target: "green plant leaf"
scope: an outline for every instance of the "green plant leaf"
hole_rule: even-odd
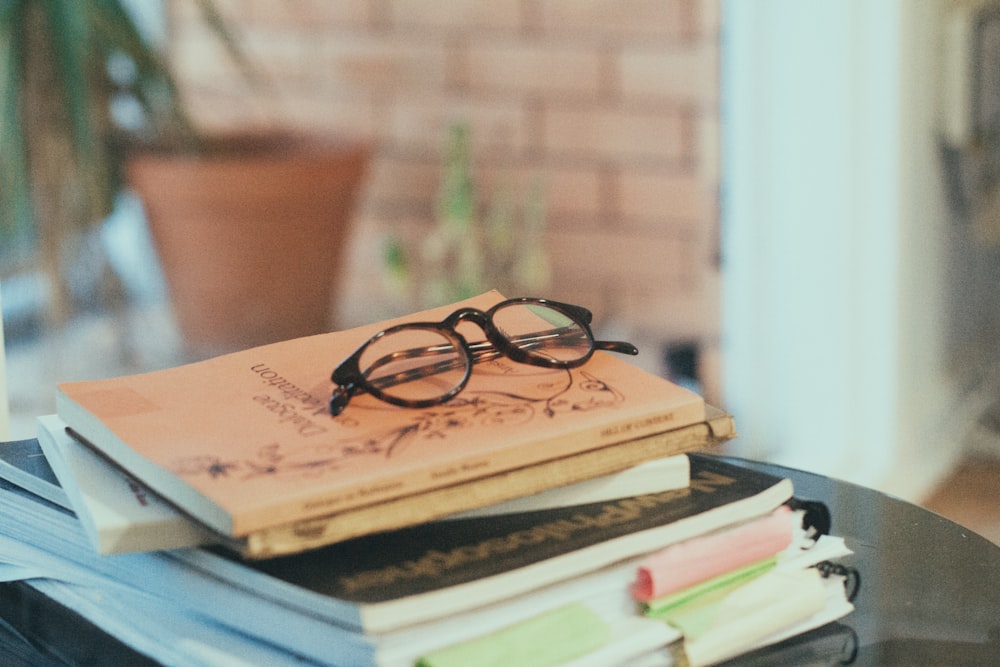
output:
[[[60,200],[60,206],[83,206],[67,217],[81,227],[95,223],[108,211],[120,185],[122,133],[113,127],[109,106],[113,96],[124,92],[112,83],[107,68],[109,57],[120,54],[134,63],[136,75],[128,91],[143,108],[152,131],[141,139],[184,140],[194,146],[194,130],[183,110],[179,90],[160,51],[142,34],[121,0],[0,0],[0,213],[0,237],[5,251],[14,237],[29,238],[34,236],[33,202],[53,200],[53,192],[32,192],[39,187],[33,177],[47,169],[42,162],[54,163],[60,176],[46,180],[66,183],[82,190],[83,197],[74,194],[79,203]],[[211,0],[198,0],[204,19],[249,78],[253,68]],[[68,165],[62,147],[53,156],[38,156],[41,136],[72,142],[72,155]],[[48,224],[55,234],[70,231]]]
[[[94,0],[95,9],[92,15],[95,36],[102,47],[102,56],[106,60],[116,53],[126,56],[136,67],[136,79],[132,91],[149,119],[154,133],[162,136],[152,138],[192,142],[195,134],[192,125],[183,110],[183,100],[169,67],[156,46],[148,41],[137,28],[132,18],[124,8],[119,0]]]
[[[30,235],[31,225],[31,211],[24,138],[21,121],[21,109],[18,103],[21,78],[21,55],[23,48],[23,32],[19,29],[23,24],[24,0],[5,0],[0,6],[0,237],[4,242],[4,250],[9,253],[12,245]]]
[[[82,161],[85,165],[95,158],[98,142],[92,116],[94,105],[91,99],[92,68],[100,63],[94,63],[92,58],[88,56],[92,42],[88,20],[89,9],[82,10],[75,0],[49,0],[41,5],[45,10],[52,51],[57,63],[56,72],[71,122],[72,133],[78,153],[83,157]]]

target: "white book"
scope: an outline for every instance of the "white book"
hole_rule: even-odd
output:
[[[181,514],[178,510],[131,477],[71,437],[61,419],[54,415],[38,417],[38,440],[44,454],[59,481],[95,550],[102,554],[150,551],[207,545],[216,541],[211,531]]]

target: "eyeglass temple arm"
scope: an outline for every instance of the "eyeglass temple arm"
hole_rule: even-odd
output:
[[[631,343],[623,341],[595,341],[594,346],[595,349],[604,350],[618,353],[627,354],[634,356],[638,354],[638,348]]]

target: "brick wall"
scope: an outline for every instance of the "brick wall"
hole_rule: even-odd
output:
[[[695,339],[713,348],[718,329],[717,247],[718,131],[718,0],[295,0],[217,0],[221,12],[234,24],[249,54],[272,82],[271,94],[253,94],[200,22],[192,1],[169,3],[171,51],[197,123],[206,128],[277,122],[317,131],[363,135],[373,142],[377,153],[359,212],[350,282],[344,287],[343,325],[381,318],[391,307],[381,276],[381,245],[386,233],[417,240],[432,223],[447,127],[454,122],[467,123],[472,133],[477,185],[484,200],[502,177],[519,193],[533,178],[543,179],[547,217],[546,243],[553,277],[548,295],[590,306],[610,330],[654,345]]]

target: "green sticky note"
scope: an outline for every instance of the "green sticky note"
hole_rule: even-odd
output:
[[[572,604],[543,614],[492,633],[445,648],[421,658],[417,663],[418,667],[511,667],[547,667],[559,664],[597,649],[607,643],[611,637],[611,628],[593,610],[583,604]]]
[[[647,606],[646,615],[666,622],[685,633],[686,638],[696,635],[710,622],[716,606],[734,590],[773,569],[778,561],[772,557],[751,564],[651,602]]]

